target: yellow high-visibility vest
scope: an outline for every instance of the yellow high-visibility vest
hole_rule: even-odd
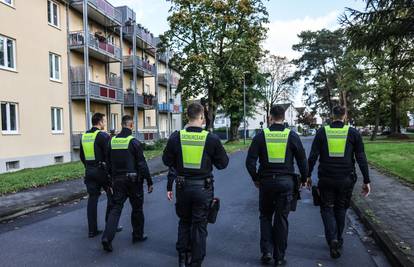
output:
[[[197,169],[201,169],[202,158],[205,146],[206,139],[209,132],[204,130],[201,132],[189,132],[185,130],[180,130],[180,139],[182,152],[182,156],[184,168]]]
[[[286,158],[286,154],[288,138],[289,137],[290,129],[286,128],[282,131],[272,131],[271,132],[269,128],[265,128],[264,131],[268,160],[271,163],[284,163]]]

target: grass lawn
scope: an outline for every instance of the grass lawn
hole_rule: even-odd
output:
[[[375,166],[388,172],[394,175],[398,176],[411,183],[414,183],[414,142],[400,141],[393,142],[377,141],[372,142],[365,142],[365,148],[369,162]]]
[[[80,178],[84,175],[84,168],[81,162],[70,162],[72,163],[67,163],[31,169],[25,169],[17,172],[0,174],[0,195],[19,191],[30,188],[33,188],[60,181],[63,181]],[[161,155],[163,149],[159,149],[153,150],[143,151],[147,160],[155,157]]]
[[[246,140],[246,144],[243,143],[243,140],[238,140],[240,141],[233,141],[228,143],[224,143],[224,146],[227,153],[233,153],[233,152],[241,150],[246,149],[248,148],[251,142],[251,140]]]

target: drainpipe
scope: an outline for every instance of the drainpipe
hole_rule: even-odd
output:
[[[90,129],[91,128],[90,121],[91,120],[90,115],[90,96],[89,75],[89,53],[88,49],[89,45],[89,36],[88,15],[88,0],[83,0],[83,17],[84,45],[84,79],[85,85],[84,83],[85,93],[85,101],[86,123],[86,129]]]
[[[66,17],[67,37],[67,55],[68,85],[68,97],[69,117],[69,124],[70,154],[70,160],[72,161],[74,160],[73,143],[74,143],[73,136],[73,130],[72,113],[72,109],[71,88],[72,83],[71,70],[70,50],[69,46],[70,42],[69,19],[69,5],[70,4],[66,3]]]
[[[156,48],[154,53],[155,59],[155,65],[154,63],[155,69],[155,85],[156,87],[155,98],[156,120],[156,124],[158,139],[160,139],[159,114],[159,103],[158,105],[159,99],[159,93],[158,74],[158,63],[157,54],[157,50]]]
[[[132,61],[133,69],[133,87],[134,107],[134,125],[136,138],[138,139],[138,109],[137,82],[137,62],[136,57],[137,47],[137,31],[136,26],[137,28],[136,22],[134,22],[133,31],[133,63]]]

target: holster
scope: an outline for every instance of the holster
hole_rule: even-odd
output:
[[[211,202],[207,219],[208,223],[214,224],[216,221],[220,207],[220,199],[218,198],[213,198],[213,199]]]

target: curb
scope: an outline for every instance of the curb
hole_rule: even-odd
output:
[[[353,198],[351,204],[352,208],[367,228],[372,231],[372,236],[378,245],[383,251],[392,266],[405,267],[410,267],[414,266],[414,259],[402,252],[390,235],[381,227],[381,225],[374,221],[369,215],[364,212],[363,208],[359,206]]]
[[[55,197],[48,200],[33,204],[22,207],[20,207],[6,213],[0,214],[0,223],[18,218],[18,217],[36,212],[57,206],[57,205],[66,203],[71,202],[75,200],[81,199],[87,195],[86,189],[82,190],[74,193],[63,197]],[[157,176],[169,170],[167,169],[155,172],[150,174],[152,176]],[[162,180],[160,179],[154,179],[154,184]]]

